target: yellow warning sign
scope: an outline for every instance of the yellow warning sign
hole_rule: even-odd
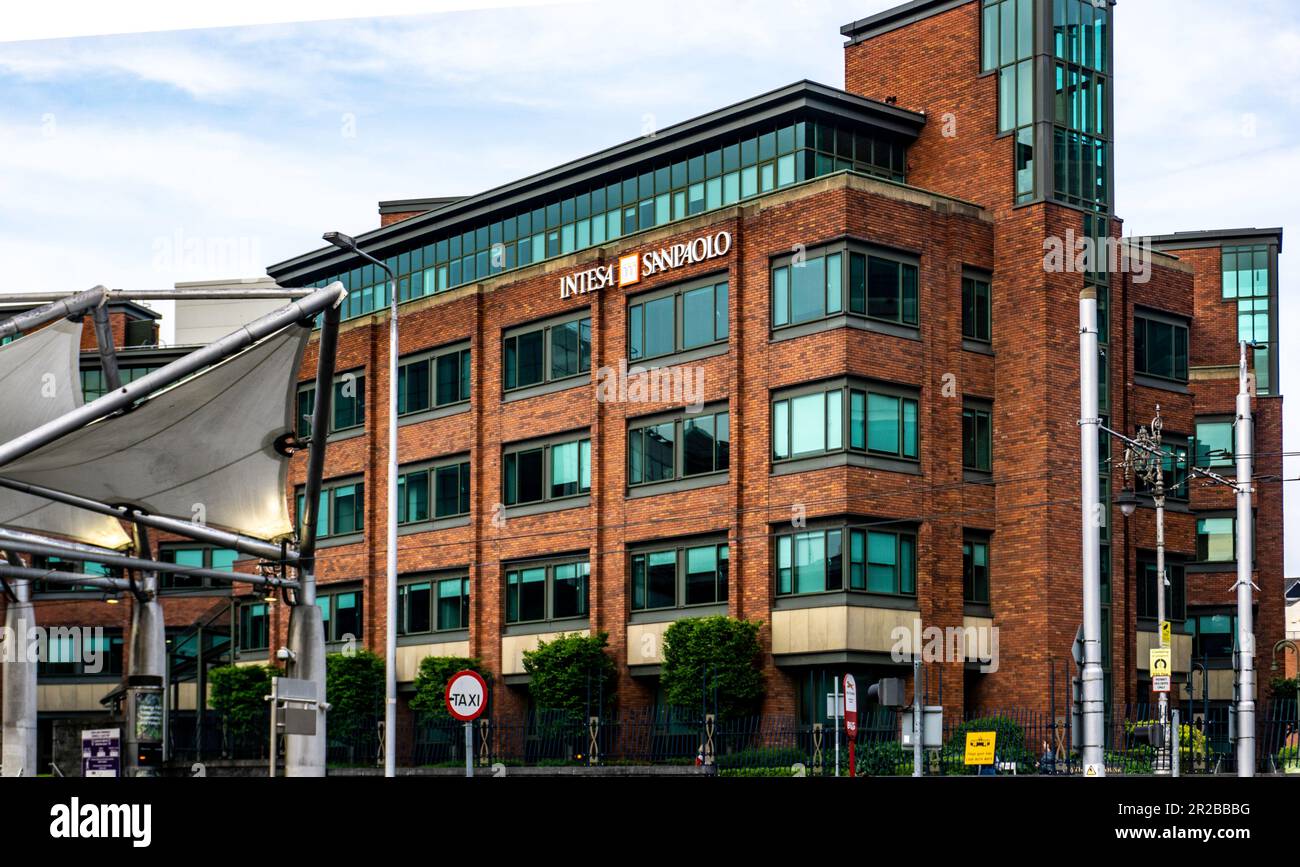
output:
[[[1168,647],[1150,648],[1150,661],[1149,672],[1152,678],[1159,677],[1166,677],[1172,675],[1171,666],[1171,649]]]
[[[1160,622],[1160,646],[1166,648],[1170,647],[1171,643],[1172,625],[1171,621],[1166,620]]]
[[[995,761],[995,750],[996,732],[967,732],[966,737],[964,760],[965,765],[992,765]]]

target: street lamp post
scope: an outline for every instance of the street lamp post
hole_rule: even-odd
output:
[[[385,777],[394,777],[396,761],[396,716],[397,702],[396,659],[397,571],[397,478],[398,470],[397,447],[398,397],[398,310],[397,283],[394,273],[384,262],[360,249],[354,238],[339,232],[325,232],[323,239],[380,267],[388,275],[390,311],[389,336],[389,386],[386,541],[386,650],[385,657],[386,679],[384,749]]]
[[[1163,421],[1157,404],[1156,413],[1149,426],[1139,429],[1132,445],[1126,446],[1123,463],[1126,480],[1129,475],[1142,480],[1151,492],[1156,515],[1156,559],[1157,607],[1156,615],[1158,634],[1163,638],[1163,625],[1168,615],[1166,608],[1167,587],[1171,586],[1166,573],[1165,556],[1165,501],[1166,495],[1164,478],[1162,440]],[[1159,732],[1166,733],[1168,714],[1167,694],[1162,691],[1158,693],[1158,714]],[[1127,517],[1134,513],[1137,502],[1135,497],[1127,490],[1121,500],[1121,510]],[[1162,762],[1163,753],[1158,753],[1157,761]]]

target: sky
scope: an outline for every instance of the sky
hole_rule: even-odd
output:
[[[378,226],[378,200],[476,193],[802,78],[843,87],[841,25],[895,5],[897,0],[777,0],[547,3],[293,24],[294,13],[336,19],[357,7],[325,0],[274,4],[233,1],[198,11],[169,4],[133,19],[116,4],[87,4],[85,16],[27,9],[0,34],[0,291],[75,291],[93,286],[166,288],[178,281],[256,277],[269,265],[320,246],[320,233],[333,228],[354,234]],[[1300,10],[1294,0],[1134,0],[1116,9],[1116,209],[1129,235],[1244,226],[1300,228]],[[1281,392],[1300,382],[1300,350],[1286,339],[1300,323],[1295,284],[1300,236],[1291,237],[1281,255]],[[1287,575],[1300,575],[1300,482],[1287,483]],[[450,8],[449,0],[384,0],[368,7],[381,12]],[[1300,452],[1300,398],[1286,407],[1286,451]],[[123,24],[152,32],[35,40],[74,25],[84,32],[119,31]],[[201,27],[233,21],[288,21],[254,26]],[[1300,478],[1300,458],[1287,458],[1284,476]]]

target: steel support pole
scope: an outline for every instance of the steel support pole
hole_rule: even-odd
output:
[[[28,657],[29,631],[37,625],[31,598],[31,585],[28,579],[12,577],[9,582],[15,598],[7,604],[4,618],[5,636],[1,652],[5,661],[0,708],[2,747],[0,754],[0,772],[4,777],[37,776],[37,661]]]
[[[922,744],[923,730],[923,703],[921,699],[921,672],[920,639],[919,635],[914,643],[913,673],[914,677],[914,690],[912,722],[913,746],[913,771],[912,776],[920,778],[923,774],[923,748]]]
[[[42,306],[16,315],[0,322],[0,339],[10,337],[42,326],[57,319],[79,315],[103,303],[109,291],[100,285],[92,289],[77,293],[52,297],[48,295],[10,295],[5,297],[20,301],[49,301]]]
[[[398,368],[399,364],[397,280],[385,264],[390,278],[388,425],[386,544],[386,653],[385,658],[386,680],[385,715],[385,777],[395,777],[396,767],[397,673],[396,669],[397,625],[397,562],[398,468]],[[471,727],[467,722],[467,760],[472,747]]]
[[[41,581],[51,583],[95,587],[114,594],[131,591],[131,583],[125,579],[81,574],[30,567],[18,566],[0,561],[0,577],[33,582]]]
[[[157,571],[211,579],[224,582],[251,584],[257,586],[290,587],[297,586],[297,581],[244,573],[226,572],[217,570],[166,563],[150,559],[131,557],[118,554],[101,554],[62,544],[31,542],[7,530],[0,530],[0,545],[21,553],[76,559],[141,571]]]
[[[165,619],[163,608],[158,594],[159,576],[157,570],[140,570],[140,597],[135,599],[132,609],[128,665],[128,674],[156,676],[161,678],[161,698],[165,734],[169,708],[169,688]],[[145,529],[137,528],[137,550],[149,559],[152,552],[149,538]],[[140,752],[133,748],[126,764],[138,774],[137,758]],[[129,732],[126,741],[134,743],[134,732]],[[167,745],[164,739],[162,758],[166,759]]]
[[[1239,386],[1236,407],[1235,449],[1236,453],[1236,536],[1237,668],[1237,776],[1252,778],[1255,774],[1255,638],[1253,630],[1253,563],[1254,557],[1252,503],[1253,481],[1253,420],[1247,368],[1247,345],[1240,343]]]
[[[285,735],[285,777],[324,777],[326,770],[326,715],[325,640],[322,614],[316,603],[315,558],[321,487],[332,405],[334,375],[340,312],[336,305],[325,309],[317,347],[317,371],[307,472],[304,490],[305,520],[299,515],[301,537],[298,562],[299,590],[289,614],[288,646],[292,655],[290,669],[293,677],[314,681],[318,691],[316,735]]]
[[[346,292],[341,285],[336,283],[251,322],[228,335],[124,386],[18,437],[0,445],[0,466],[8,464],[94,421],[131,406],[134,402],[230,356],[266,337],[296,323],[309,320],[322,310],[341,301]]]
[[[9,301],[29,301],[42,304],[63,303],[76,304],[75,299],[80,299],[94,291],[101,291],[103,300],[107,303],[121,302],[207,300],[292,300],[309,296],[318,289],[314,287],[293,288],[276,286],[258,286],[240,282],[221,285],[190,286],[182,285],[174,287],[153,289],[107,289],[101,286],[81,293],[57,292],[12,292],[0,294],[0,298]],[[74,315],[89,308],[84,306],[61,315]],[[29,311],[27,316],[37,311]]]
[[[113,335],[106,306],[102,303],[93,308],[92,316],[96,338],[97,350],[100,359],[106,390],[112,391],[121,387],[121,379],[116,354]]]
[[[1096,290],[1085,286],[1080,295],[1080,440],[1082,568],[1083,646],[1084,661],[1082,674],[1083,716],[1082,758],[1085,776],[1100,777],[1105,775],[1104,746],[1104,675],[1101,663],[1101,607],[1100,534],[1105,507],[1100,501],[1099,478],[1099,454],[1098,335]]]
[[[115,506],[91,499],[42,486],[0,477],[0,487],[39,497],[160,531],[182,536],[221,547],[231,548],[241,553],[271,561],[284,561],[291,564],[297,560],[298,553],[296,549],[242,534],[213,528],[193,521],[145,513],[123,506]]]

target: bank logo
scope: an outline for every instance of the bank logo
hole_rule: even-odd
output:
[[[620,257],[618,261],[618,281],[620,286],[625,286],[637,283],[640,279],[640,254],[635,252]]]

